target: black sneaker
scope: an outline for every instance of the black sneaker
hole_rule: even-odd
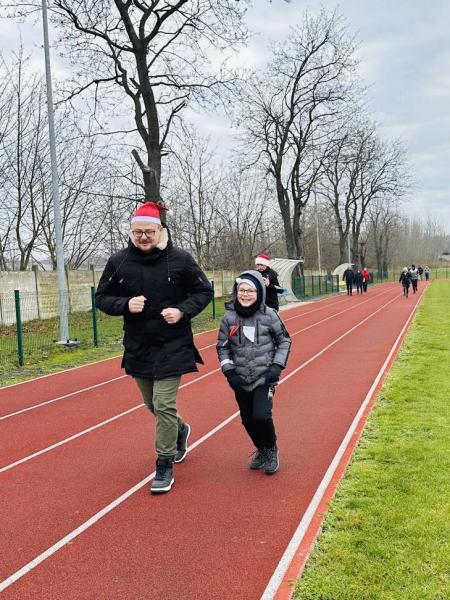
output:
[[[265,449],[261,450],[257,449],[259,450],[256,450],[250,463],[250,469],[255,470],[263,468],[264,465],[266,461],[266,454]]]
[[[269,475],[274,474],[279,468],[279,454],[278,449],[275,445],[273,448],[267,449],[265,451],[266,456],[266,460],[264,464],[264,472]]]
[[[185,458],[187,453],[188,447],[187,443],[191,430],[190,424],[184,423],[182,428],[179,431],[177,441],[177,450],[174,461],[176,463],[181,463]]]
[[[169,492],[174,482],[173,471],[173,460],[169,458],[158,458],[156,462],[156,474],[151,485],[150,490],[152,494],[164,493]]]

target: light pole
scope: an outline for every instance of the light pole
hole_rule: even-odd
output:
[[[56,258],[57,266],[57,275],[59,298],[60,332],[60,337],[59,344],[71,344],[69,340],[68,312],[67,291],[65,272],[61,219],[60,202],[58,178],[55,135],[53,99],[52,90],[50,56],[49,45],[48,24],[47,5],[46,0],[42,0],[42,8],[46,81],[49,131],[49,139],[51,166],[52,192],[54,216]]]

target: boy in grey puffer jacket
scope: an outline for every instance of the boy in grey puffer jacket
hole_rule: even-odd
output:
[[[272,401],[274,388],[280,377],[281,370],[285,367],[288,359],[291,343],[289,335],[277,312],[265,304],[265,285],[259,271],[251,270],[243,273],[237,278],[234,287],[232,301],[226,306],[227,311],[221,321],[218,338],[217,349],[222,370],[235,394],[243,424],[257,450],[250,464],[251,470],[264,468],[265,474],[273,474],[279,469],[279,456],[274,425],[272,417]]]

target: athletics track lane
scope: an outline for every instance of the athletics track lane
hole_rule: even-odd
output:
[[[189,455],[187,463],[176,468],[177,483],[172,492],[163,498],[152,498],[142,489],[118,509],[9,589],[4,597],[31,598],[35,589],[46,589],[44,597],[101,598],[258,598],[301,515],[368,388],[388,348],[406,318],[411,305],[399,298],[277,389],[275,416],[279,432],[283,468],[273,479],[247,470],[246,458],[250,448],[237,419]],[[122,476],[130,471],[134,483],[147,473],[150,448],[129,448],[130,438],[135,443],[146,435],[147,423],[138,428],[142,418],[108,439],[86,438],[87,451],[81,447],[80,465],[72,446],[55,452],[52,458],[38,459],[18,468],[22,478],[16,489],[16,501],[20,502],[30,478],[36,496],[35,503],[22,513],[22,528],[34,532],[34,512],[53,516],[41,531],[55,542],[58,523],[66,531],[73,515],[72,496],[77,496],[77,484],[82,487],[83,504],[90,485],[95,486],[95,472],[101,463],[101,488],[111,479],[118,480],[118,487],[129,485]],[[199,405],[191,405],[196,437],[234,411],[234,404],[220,374],[204,380]],[[48,472],[50,493],[58,491],[61,496],[58,506],[42,507],[40,495]],[[296,347],[303,350],[318,337],[319,327],[302,334]],[[360,364],[364,355],[364,367],[350,393],[344,386],[356,365]],[[328,333],[328,342],[339,335],[340,323],[328,322],[321,327]],[[179,537],[164,548],[163,540],[166,526]],[[72,470],[73,490],[59,479],[64,471]],[[15,546],[7,548],[7,555],[30,543],[26,535]],[[84,478],[86,462],[90,462],[94,477],[86,483]],[[354,315],[354,324],[375,309],[367,307],[365,313]],[[296,350],[291,357],[290,372],[299,361]],[[394,292],[376,303],[377,308],[399,292]],[[156,564],[143,561],[142,556],[156,556]],[[20,554],[18,564],[29,560],[26,551]],[[91,514],[97,496],[87,499]],[[234,578],[239,564],[243,572],[243,578]],[[57,574],[60,567],[65,574],[62,582]],[[195,572],[192,572],[193,556],[197,557]],[[63,455],[60,463],[55,464],[56,454]],[[218,390],[224,396],[218,405]],[[39,472],[38,464],[42,459],[43,471]],[[177,567],[172,566],[178,554]],[[185,390],[194,390],[195,384]]]

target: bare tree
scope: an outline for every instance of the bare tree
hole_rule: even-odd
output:
[[[369,208],[369,214],[371,231],[373,239],[376,263],[378,273],[387,274],[392,258],[392,243],[395,237],[398,236],[401,219],[398,209],[398,200],[394,197],[386,198],[376,199]]]
[[[330,204],[334,210],[339,240],[340,263],[347,262],[347,246],[351,239],[350,260],[360,265],[364,263],[367,239],[368,208],[373,201],[395,196],[399,199],[408,187],[408,179],[406,171],[405,152],[400,141],[385,143],[378,140],[375,125],[352,128],[345,130],[343,135],[333,141],[323,161],[323,177],[319,186],[319,192]]]
[[[193,127],[182,126],[178,130],[176,148],[173,152],[174,158],[171,162],[169,196],[177,199],[174,204],[171,218],[173,234],[178,243],[189,249],[195,256],[197,261],[206,268],[211,268],[212,260],[212,253],[215,239],[221,230],[218,209],[222,200],[219,196],[223,183],[223,178],[213,160],[213,152],[208,139],[202,139]]]
[[[11,95],[11,126],[8,133],[2,137],[0,150],[3,160],[3,183],[0,194],[3,211],[7,216],[6,238],[3,235],[3,245],[8,244],[11,254],[10,258],[14,267],[23,270],[27,269],[33,252],[37,246],[43,223],[49,211],[49,205],[45,202],[43,191],[48,172],[48,165],[44,160],[47,146],[45,105],[42,81],[37,77],[28,77],[26,70],[26,62],[22,50],[16,55],[12,68],[3,62],[2,67],[5,71]]]
[[[295,27],[292,34],[285,43],[275,49],[273,58],[264,76],[253,82],[240,124],[247,131],[247,138],[256,161],[261,161],[274,181],[278,203],[283,220],[288,256],[294,258],[304,254],[302,235],[302,214],[310,198],[321,169],[321,149],[334,126],[337,118],[347,107],[354,90],[353,76],[356,65],[353,55],[354,46],[337,13],[327,14],[323,10],[316,19],[306,15],[302,27]]]
[[[232,84],[236,75],[226,72],[224,61],[219,60],[225,50],[234,47],[247,37],[243,19],[248,1],[221,0],[97,0],[50,0],[49,5],[55,25],[63,29],[60,43],[66,47],[75,64],[77,74],[67,95],[69,101],[89,88],[95,89],[94,116],[103,102],[108,112],[117,109],[117,103],[126,98],[133,110],[134,126],[128,123],[127,130],[136,132],[140,143],[132,152],[142,174],[146,198],[160,201],[161,158],[167,150],[167,142],[172,123],[192,99],[200,103],[209,100],[222,101],[224,90]],[[39,6],[39,1],[16,3],[23,13]],[[211,55],[219,66],[214,68]]]
[[[223,191],[223,196],[219,211],[225,226],[216,260],[221,262],[222,268],[232,265],[239,268],[248,268],[253,265],[256,254],[261,251],[268,251],[277,238],[273,230],[276,214],[270,204],[271,191],[256,169],[243,171],[236,168],[235,173],[229,173]]]

